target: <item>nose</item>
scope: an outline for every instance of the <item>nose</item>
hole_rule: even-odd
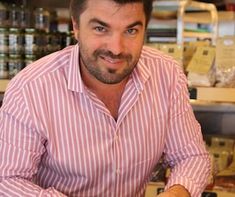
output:
[[[112,52],[114,55],[118,55],[122,53],[124,50],[124,46],[125,42],[123,36],[118,34],[113,34],[108,41],[108,50]]]

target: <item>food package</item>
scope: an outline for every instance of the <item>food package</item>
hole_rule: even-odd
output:
[[[229,166],[223,170],[216,174],[214,181],[214,189],[219,190],[235,193],[235,151],[234,140],[230,139],[219,139],[219,140],[215,138],[215,139],[212,140],[212,146],[214,143],[214,145],[216,144],[220,146],[222,145],[223,147],[232,153],[232,160]],[[231,151],[231,147],[232,149],[234,151]]]
[[[189,86],[192,87],[199,87],[197,86],[209,87],[213,86],[215,82],[215,69],[214,65],[215,55],[215,48],[210,46],[199,46],[201,47],[197,47],[196,51],[193,56],[187,68],[188,76],[187,74],[188,82]]]
[[[234,152],[234,150],[235,140],[227,138],[216,137],[212,137],[211,140],[211,145],[209,148],[210,153],[211,153],[214,155],[215,163],[218,172],[220,172],[228,167],[232,162],[235,158],[233,158]]]
[[[159,50],[172,57],[183,67],[183,49],[181,45],[165,43],[146,43],[145,45],[149,47],[151,47]]]
[[[184,43],[183,58],[183,64],[184,70],[187,70],[188,65],[192,58],[197,48],[197,47],[204,46],[210,46],[210,42],[207,40],[203,41],[196,41],[186,42]]]
[[[216,86],[219,87],[235,87],[235,36],[227,36],[225,37],[219,38],[217,39],[216,48],[216,59],[215,63],[216,67],[216,77],[217,81]]]
[[[174,58],[182,67],[183,69],[183,49],[181,45],[173,44],[159,44],[159,50],[162,51],[167,54]]]
[[[215,178],[214,188],[217,189],[225,191],[234,192],[235,192],[235,161],[233,161],[233,162],[229,167],[217,174],[217,176]]]

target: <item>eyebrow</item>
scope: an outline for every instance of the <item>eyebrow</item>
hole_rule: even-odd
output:
[[[89,22],[90,24],[95,23],[97,23],[105,27],[108,27],[109,29],[110,25],[109,24],[100,20],[96,18],[92,18]],[[132,28],[136,26],[143,26],[143,23],[141,21],[138,21],[134,22],[131,24],[126,27],[128,28]]]
[[[97,23],[105,27],[109,27],[111,26],[106,23],[96,18],[92,18],[91,20],[90,18],[89,24],[96,23]]]
[[[136,26],[140,26],[143,27],[143,23],[141,21],[137,21],[127,26],[127,28],[131,28]]]

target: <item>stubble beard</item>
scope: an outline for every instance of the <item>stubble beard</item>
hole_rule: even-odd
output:
[[[93,76],[99,81],[105,84],[115,84],[119,83],[125,79],[129,76],[130,76],[135,67],[136,67],[137,61],[133,61],[133,58],[131,54],[123,54],[115,55],[111,52],[107,50],[102,49],[98,49],[94,51],[91,57],[90,58],[86,50],[82,47],[80,42],[80,56],[79,54],[80,59],[80,63],[82,63],[85,68],[89,73],[89,74]],[[126,63],[126,68],[125,68],[119,73],[118,74],[118,70],[109,68],[105,69],[100,69],[104,67],[99,67],[98,65],[98,61],[101,55],[104,56],[114,59],[120,59],[125,61]]]

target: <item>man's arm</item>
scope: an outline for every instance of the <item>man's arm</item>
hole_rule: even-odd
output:
[[[171,91],[172,92],[171,96],[169,116],[169,121],[166,140],[165,151],[165,161],[169,164],[171,168],[171,172],[166,187],[166,192],[171,186],[179,184],[186,188],[189,192],[192,197],[199,197],[203,191],[206,186],[208,178],[210,171],[210,161],[208,152],[206,151],[204,142],[202,136],[201,129],[199,124],[196,120],[189,102],[189,98],[187,86],[187,81],[182,71],[183,70],[178,69],[175,74],[174,86]]]
[[[0,196],[12,196],[16,197],[29,196],[65,196],[53,188],[44,189],[33,183],[33,177],[37,172],[41,157],[45,150],[45,139],[35,128],[29,113],[28,107],[25,102],[22,92],[16,88],[10,88],[12,91],[6,93],[2,107],[0,109],[0,182]]]

